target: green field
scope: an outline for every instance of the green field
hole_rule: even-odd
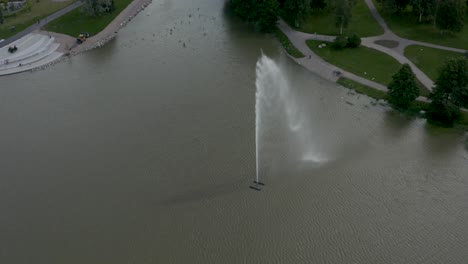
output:
[[[466,112],[462,111],[460,121],[459,119],[459,124],[466,126],[468,126],[468,112]]]
[[[350,72],[362,77],[379,83],[384,85],[388,85],[392,78],[392,75],[396,73],[402,65],[392,57],[384,53],[366,47],[350,48],[342,50],[334,50],[330,48],[330,43],[324,48],[318,48],[318,45],[325,42],[312,40],[308,40],[307,44],[315,53],[328,62]]]
[[[343,31],[344,34],[348,34],[355,33],[362,37],[378,35],[383,34],[383,30],[373,17],[364,1],[365,0],[357,0],[355,5],[352,9],[352,15],[351,22],[348,28]],[[300,31],[328,35],[338,35],[340,30],[335,25],[335,20],[334,11],[326,8],[323,10],[315,10],[306,20],[301,23],[299,28],[293,27]],[[281,15],[290,26],[294,26],[294,20],[289,18],[287,14]]]
[[[304,57],[304,54],[300,51],[292,44],[287,36],[286,36],[277,26],[273,32],[273,33],[278,40],[282,45],[284,49],[285,49],[287,53],[296,58],[299,58]]]
[[[428,47],[417,45],[410,45],[405,50],[405,56],[409,59],[419,68],[425,73],[434,81],[437,79],[439,69],[447,59],[452,58],[463,56],[463,54],[461,53],[443,50]]]
[[[112,13],[106,15],[95,17],[90,17],[83,14],[79,8],[59,18],[46,26],[46,29],[50,31],[66,34],[72,36],[76,36],[82,32],[89,32],[91,36],[96,34],[103,30],[108,24],[112,22],[114,18],[132,2],[132,0],[115,0],[116,10]]]
[[[22,11],[16,15],[11,16],[5,18],[4,24],[0,24],[0,39],[5,39],[12,36],[38,21],[38,20],[48,16],[65,7],[73,3],[74,1],[57,2],[52,0],[40,0],[39,2],[35,1],[28,1],[31,7],[30,11]],[[12,32],[9,30],[11,26],[16,26],[16,32]]]
[[[389,15],[383,12],[380,6],[380,4],[373,0],[375,5],[386,22],[393,32],[401,37],[436,44],[453,47],[464,49],[468,49],[468,11],[465,20],[465,25],[462,32],[454,34],[444,33],[446,34],[441,34],[440,30],[434,27],[433,23],[418,23],[417,17],[413,15],[410,8],[398,14]]]

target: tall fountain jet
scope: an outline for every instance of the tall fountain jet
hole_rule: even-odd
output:
[[[300,161],[315,162],[321,162],[325,159],[317,152],[312,140],[312,129],[307,113],[298,99],[297,93],[293,91],[284,73],[275,61],[262,54],[256,65],[256,103],[255,108],[256,118],[255,127],[256,159],[256,175],[254,181],[255,185],[249,187],[255,190],[260,190],[264,183],[260,180],[261,157],[264,153],[261,147],[277,144],[278,137],[275,133],[281,129],[277,126],[284,121],[289,139],[294,139],[288,142],[293,150],[298,153]]]

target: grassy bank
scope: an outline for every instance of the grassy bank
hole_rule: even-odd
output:
[[[112,13],[97,17],[91,17],[86,15],[82,13],[80,8],[77,9],[59,18],[51,23],[47,25],[46,29],[50,31],[66,34],[75,37],[80,33],[85,31],[90,33],[91,35],[95,35],[104,29],[107,25],[113,21],[115,17],[129,5],[133,0],[115,0],[116,10]]]
[[[401,65],[399,62],[392,57],[384,53],[366,47],[350,48],[342,50],[334,50],[330,48],[330,43],[327,43],[327,47],[323,48],[318,48],[318,45],[325,42],[312,40],[308,40],[307,44],[309,48],[326,61],[339,67],[345,70],[367,79],[386,85],[391,81],[391,77],[400,69]]]
[[[281,44],[288,54],[296,58],[300,58],[304,57],[304,54],[300,51],[292,44],[287,36],[286,36],[277,26],[273,32],[273,33],[278,40]]]
[[[379,90],[373,88],[344,77],[340,77],[337,82],[339,84],[343,86],[356,91],[357,93],[364,94],[372,98],[377,99],[384,99],[384,101],[387,97],[387,93],[383,91]]]
[[[17,14],[12,16],[6,17],[5,18],[4,24],[0,24],[0,39],[5,39],[12,36],[30,26],[35,23],[40,19],[44,18],[60,10],[73,3],[75,1],[59,1],[61,2],[50,0],[41,0],[40,2],[34,1],[29,1],[30,9],[29,11],[21,11]],[[13,26],[17,27],[16,28],[16,32],[11,32],[9,28]]]
[[[350,89],[354,90],[358,93],[366,95],[372,98],[377,99],[387,100],[387,92],[376,89],[365,85],[344,77],[340,77],[337,82],[339,84]],[[423,110],[427,111],[428,107],[429,107],[429,103],[420,101],[414,101],[410,106],[408,112],[414,113]]]
[[[459,120],[459,124],[464,125],[462,126],[467,126],[468,128],[468,112],[462,112],[461,119]]]
[[[410,45],[405,50],[404,55],[409,59],[433,80],[436,80],[438,76],[438,71],[445,61],[450,58],[454,58],[464,56],[462,53],[455,52],[443,50],[417,45]]]
[[[291,26],[296,29],[304,32],[331,35],[338,35],[340,30],[335,25],[335,18],[334,11],[327,8],[323,10],[314,10],[308,18],[300,24],[299,28],[295,27],[294,19],[293,19],[285,13],[282,14],[283,19]],[[383,30],[375,20],[369,10],[369,9],[363,0],[357,0],[352,9],[352,17],[351,22],[347,29],[343,29],[345,34],[355,33],[362,37],[378,35],[383,34]]]
[[[402,37],[415,40],[447,46],[465,49],[468,47],[468,25],[466,21],[468,21],[468,11],[465,20],[465,26],[461,32],[454,34],[444,33],[446,34],[441,34],[440,30],[434,27],[433,23],[418,23],[418,18],[411,13],[411,7],[398,14],[389,15],[384,12],[383,11],[380,4],[375,0],[373,1],[379,12],[393,32]]]
[[[358,93],[366,95],[370,97],[378,100],[382,99],[383,100],[387,100],[387,93],[362,84],[346,78],[342,77],[338,79],[337,83],[345,87],[353,90]],[[418,113],[422,110],[427,111],[430,103],[426,102],[418,101],[414,101],[410,106],[407,113],[412,114]],[[468,112],[461,111],[461,117],[457,124],[468,128]]]

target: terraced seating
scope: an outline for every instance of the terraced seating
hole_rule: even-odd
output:
[[[59,58],[62,54],[62,53],[55,51],[59,48],[60,44],[54,42],[55,39],[45,35],[32,33],[27,35],[24,37],[7,46],[0,49],[0,75],[10,74],[29,70],[49,63]],[[14,53],[8,53],[8,47],[17,45],[18,51]]]

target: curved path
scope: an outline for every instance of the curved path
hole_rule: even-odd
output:
[[[353,74],[327,62],[317,55],[307,46],[306,41],[310,39],[319,40],[330,42],[334,40],[335,36],[330,36],[306,33],[297,31],[291,28],[287,23],[280,19],[279,23],[279,27],[287,36],[295,47],[301,51],[306,56],[302,58],[296,58],[292,57],[296,62],[300,64],[324,78],[335,82],[342,76],[353,80],[379,90],[387,91],[386,86]],[[340,75],[336,74],[340,71]]]
[[[400,53],[398,54],[404,55],[404,51],[407,46],[412,45],[418,45],[445,50],[463,53],[467,50],[462,49],[433,44],[429,43],[402,38],[393,33],[384,20],[378,11],[372,0],[365,0],[366,3],[371,13],[375,19],[384,30],[384,34],[379,36],[363,38],[373,42],[377,40],[390,40],[398,42],[400,44],[396,47],[392,49]]]
[[[384,30],[384,34],[377,36],[362,38],[362,45],[385,53],[391,56],[402,64],[406,63],[410,65],[416,77],[428,90],[432,91],[434,83],[431,79],[404,55],[405,48],[410,45],[419,45],[451,51],[464,53],[465,50],[412,40],[402,38],[393,33],[377,10],[372,0],[365,0],[372,15]],[[328,63],[318,56],[307,46],[306,41],[310,39],[331,42],[335,39],[335,36],[331,36],[315,34],[311,34],[297,31],[293,29],[280,18],[279,24],[279,28],[287,35],[290,40],[306,57],[299,59],[295,59],[296,61],[310,70],[327,79],[335,81],[339,78],[335,72],[340,72],[342,76],[379,90],[387,91],[386,86],[366,79],[346,71]],[[378,44],[375,42],[384,40],[399,43],[396,47],[392,48],[386,47]]]

